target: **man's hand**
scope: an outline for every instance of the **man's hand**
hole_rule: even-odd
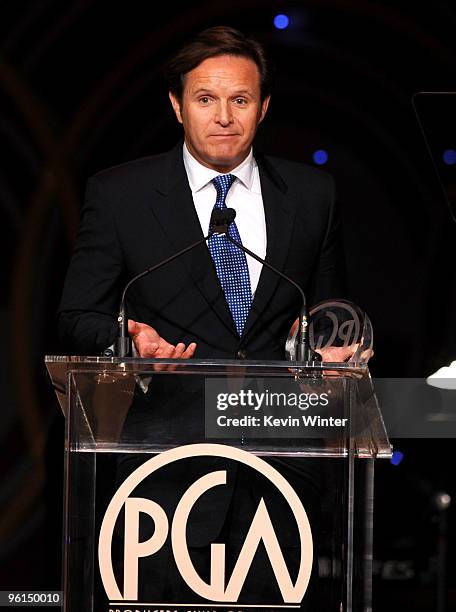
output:
[[[323,362],[344,362],[349,361],[352,356],[356,350],[357,346],[341,347],[333,346],[329,346],[315,351],[320,354]]]
[[[355,344],[347,347],[330,346],[316,351],[322,356],[322,362],[346,362],[350,360],[359,347],[359,344]],[[359,357],[360,361],[366,362],[374,355],[374,351],[371,349],[366,349]]]
[[[175,346],[169,343],[157,333],[155,329],[146,324],[137,322],[130,319],[128,321],[128,330],[139,356],[145,358],[182,359],[190,359],[194,354],[197,346],[196,343],[190,343],[186,348],[184,343],[179,343]]]

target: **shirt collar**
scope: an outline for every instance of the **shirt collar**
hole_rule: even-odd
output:
[[[192,156],[184,141],[183,150],[183,159],[190,187],[193,193],[197,192],[207,185],[214,178],[220,174],[220,173],[203,165]],[[229,174],[233,175],[244,184],[247,189],[252,190],[254,175],[254,170],[256,163],[253,157],[252,147],[247,157],[235,168]]]

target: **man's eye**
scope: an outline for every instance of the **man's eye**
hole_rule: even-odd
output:
[[[208,104],[210,102],[210,98],[208,96],[204,96],[199,99],[199,101],[203,104]]]
[[[243,105],[247,104],[247,100],[244,98],[236,98],[235,101],[237,105]]]

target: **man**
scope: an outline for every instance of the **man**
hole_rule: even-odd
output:
[[[242,243],[303,286],[310,303],[338,295],[341,260],[333,184],[329,176],[305,165],[264,156],[251,148],[256,132],[268,109],[272,82],[262,47],[233,29],[220,27],[205,30],[175,55],[168,65],[169,96],[178,121],[183,125],[185,140],[168,153],[131,162],[102,172],[89,180],[76,249],[69,269],[60,310],[60,331],[69,351],[84,354],[100,353],[114,342],[117,328],[116,317],[122,288],[130,278],[206,235],[213,207],[234,207],[237,213],[234,230]],[[133,284],[128,295],[129,331],[140,357],[175,358],[283,359],[287,334],[302,305],[297,289],[248,257],[230,249],[225,238],[215,237],[202,246]],[[227,485],[216,492],[209,502],[194,511],[188,533],[189,546],[201,553],[202,564],[208,559],[207,548],[217,537],[244,537],[264,484],[254,483],[257,490],[244,494],[252,484],[251,475],[231,466]],[[165,415],[169,432],[180,419],[187,423],[189,440],[197,440],[201,423],[201,391],[185,380],[176,397],[175,381],[163,376],[150,393],[139,393],[128,415],[126,430],[147,439],[158,430],[150,425],[152,415]],[[176,468],[157,489],[166,501],[174,489],[185,488],[196,480],[194,475]],[[171,582],[164,564],[157,564],[160,574],[145,582],[148,597],[160,597],[152,588]],[[295,552],[295,537],[277,509],[281,540]],[[133,469],[127,459],[120,467],[121,479]],[[262,581],[263,569],[252,574]],[[315,488],[309,476],[306,489]],[[196,467],[206,473],[207,463]],[[163,502],[171,514],[172,504]]]
[[[245,245],[303,286],[310,304],[325,298],[338,297],[341,278],[338,223],[334,207],[334,191],[331,177],[311,167],[253,153],[252,144],[257,128],[266,115],[270,99],[271,79],[264,52],[258,43],[229,28],[219,27],[204,31],[173,57],[168,66],[169,96],[178,121],[183,125],[185,140],[168,153],[127,163],[103,172],[89,180],[77,244],[68,273],[60,309],[60,332],[67,350],[84,354],[100,353],[115,341],[116,318],[122,285],[134,275],[207,234],[214,204],[236,208],[235,232]],[[300,297],[294,288],[248,256],[236,264],[235,280],[223,276],[232,253],[221,253],[224,264],[220,270],[219,244],[201,247],[134,284],[128,295],[129,330],[139,356],[163,358],[226,358],[283,359],[285,340],[300,307]],[[229,175],[228,192],[218,199],[216,177]],[[242,293],[242,308],[235,302]]]

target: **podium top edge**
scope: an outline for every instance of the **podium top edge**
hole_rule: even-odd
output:
[[[257,360],[215,359],[156,359],[96,356],[46,355],[44,359],[45,364],[65,364],[79,368],[87,367],[91,368],[96,367],[132,368],[136,366],[140,368],[157,365],[166,365],[181,366],[177,369],[216,367],[236,367],[243,368],[284,370],[289,371],[296,368],[316,371],[329,370],[335,370],[363,375],[368,373],[368,364],[356,362],[309,362],[291,361]]]

